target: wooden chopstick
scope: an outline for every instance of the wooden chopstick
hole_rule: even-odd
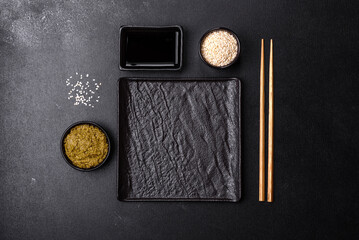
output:
[[[259,142],[259,201],[265,201],[265,89],[264,62],[264,39],[262,39],[261,42],[261,50],[260,71],[260,128],[259,133],[260,131]]]
[[[273,200],[273,41],[271,38],[270,45],[270,51],[269,72],[269,102],[268,109],[269,113],[268,118],[268,167],[267,198],[267,202],[272,202]]]

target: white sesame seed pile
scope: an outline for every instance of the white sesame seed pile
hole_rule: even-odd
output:
[[[223,30],[217,30],[210,33],[202,40],[201,47],[201,53],[205,61],[212,65],[217,67],[221,67],[225,66],[229,64],[234,60],[237,55],[238,49],[238,44],[236,38],[232,34],[227,31]]]
[[[76,74],[66,79],[66,86],[70,89],[68,93],[68,100],[74,101],[73,105],[77,106],[81,104],[85,106],[91,107],[94,108],[95,103],[98,103],[100,99],[100,94],[99,96],[98,91],[101,85],[101,82],[99,83],[98,84],[95,78],[90,78],[89,74],[79,74],[77,71]]]

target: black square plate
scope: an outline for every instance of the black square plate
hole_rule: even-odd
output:
[[[240,174],[241,164],[240,105],[241,87],[240,80],[235,78],[199,79],[188,79],[120,78],[119,83],[119,134],[120,146],[118,174],[118,199],[127,201],[238,201],[241,196],[241,182]]]
[[[182,60],[183,32],[181,26],[153,26],[149,27],[141,26],[122,26],[120,29],[120,61],[119,68],[122,70],[179,70],[182,65]]]

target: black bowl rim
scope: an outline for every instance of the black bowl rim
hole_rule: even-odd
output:
[[[240,49],[241,47],[240,40],[235,32],[225,27],[215,27],[205,32],[200,39],[199,44],[199,53],[201,60],[209,66],[216,69],[224,69],[229,67],[235,63],[238,59],[240,54]],[[238,45],[237,54],[233,61],[227,65],[223,66],[215,66],[210,64],[206,61],[202,55],[201,50],[201,45],[203,40],[206,36],[212,32],[217,31],[219,30],[224,30],[228,32],[234,36],[237,41]]]
[[[80,171],[87,172],[95,170],[101,167],[107,160],[109,156],[111,148],[110,139],[106,131],[98,124],[94,122],[90,121],[79,121],[70,125],[64,132],[61,138],[61,143],[60,147],[62,155],[66,163],[72,167],[73,168]],[[71,160],[67,157],[64,148],[64,141],[65,137],[69,134],[70,130],[76,126],[81,125],[83,124],[87,124],[92,125],[99,128],[105,135],[108,143],[108,152],[104,160],[98,165],[94,167],[87,169],[81,168],[76,166],[72,164]]]

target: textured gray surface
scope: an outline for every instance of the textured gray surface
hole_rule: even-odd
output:
[[[359,30],[358,0],[299,1],[219,0],[144,1],[130,0],[116,1],[104,0],[52,1],[0,0],[0,7],[0,203],[0,239],[257,239],[356,239],[359,234],[359,192],[355,184],[359,181],[358,141],[359,93]],[[239,204],[166,202],[124,203],[116,200],[116,161],[118,153],[117,82],[119,77],[239,77],[242,81],[242,198]],[[184,27],[184,64],[181,72],[118,72],[118,30],[121,25],[163,25],[178,24]],[[274,204],[258,204],[258,170],[259,62],[261,37],[266,38],[266,55],[269,37],[274,39],[275,143]],[[62,160],[58,143],[62,133],[70,124],[80,120],[92,120],[102,125],[112,137],[113,151],[106,165],[97,171],[84,174],[71,168]],[[223,71],[209,68],[198,57],[198,42],[203,33],[216,26],[228,27],[238,34],[241,41],[241,54],[238,63]],[[94,108],[73,105],[68,99],[64,80],[76,72],[88,73],[102,82],[100,103]]]
[[[120,141],[123,146],[119,154],[120,166],[120,187],[119,198],[125,200],[177,200],[238,201],[240,196],[240,81],[236,79],[216,79],[200,80],[193,78],[182,80],[173,78],[167,80],[163,79],[157,80],[145,78],[141,79],[132,79],[122,78],[119,85],[120,103],[119,117],[120,121]]]

